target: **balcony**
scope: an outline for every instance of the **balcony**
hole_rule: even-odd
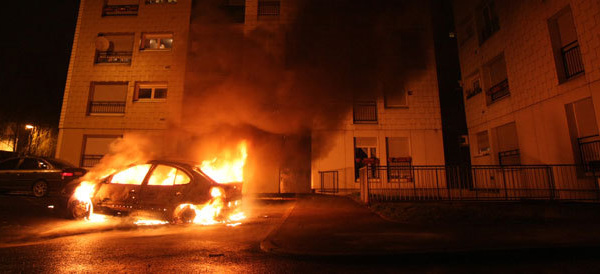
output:
[[[510,95],[510,92],[508,83],[508,79],[506,79],[493,86],[488,90],[488,94],[490,97],[492,103],[496,101],[509,95]]]
[[[502,165],[520,165],[520,152],[519,148],[514,150],[510,150],[501,152],[498,153],[499,164]]]
[[[594,135],[592,136],[582,137],[577,139],[578,144],[580,153],[581,162],[584,167],[585,171],[589,172],[594,171],[600,171],[600,135]]]
[[[375,101],[368,101],[366,102],[355,102],[353,110],[353,119],[354,123],[378,123],[377,114],[377,105]]]
[[[103,8],[102,12],[102,16],[134,16],[138,15],[139,5],[105,5]]]
[[[280,14],[280,2],[278,1],[259,1],[258,4],[258,16],[279,16]]]
[[[580,74],[584,72],[584,68],[582,59],[579,45],[577,40],[561,48],[562,59],[564,66],[565,74],[565,78],[569,79]]]
[[[127,64],[131,64],[132,56],[132,52],[130,51],[97,51],[95,59],[95,63],[98,64],[102,63]]]
[[[125,110],[126,102],[104,101],[92,101],[89,105],[88,113],[91,114],[124,114]]]

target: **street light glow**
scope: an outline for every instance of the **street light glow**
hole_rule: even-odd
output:
[[[32,125],[28,124],[24,126],[26,127],[24,128],[28,129],[32,129],[35,127]]]

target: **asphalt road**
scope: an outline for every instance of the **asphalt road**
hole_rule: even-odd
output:
[[[294,200],[248,200],[246,211],[248,218],[239,226],[231,227],[220,225],[209,226],[183,225],[135,226],[126,218],[114,218],[105,223],[94,223],[62,219],[46,206],[53,203],[51,199],[38,199],[23,195],[1,195],[0,200],[0,272],[186,272],[251,273],[342,272],[358,273],[367,272],[413,273],[417,272],[438,273],[490,272],[495,273],[515,272],[582,273],[597,273],[600,268],[595,249],[585,250],[550,250],[533,253],[491,254],[425,255],[401,257],[288,257],[263,252],[260,248],[260,242],[281,223],[285,215],[294,205]]]

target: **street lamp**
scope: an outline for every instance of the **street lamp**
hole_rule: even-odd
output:
[[[35,128],[36,127],[30,124],[26,124],[25,127],[26,130],[32,130],[29,133],[29,138],[27,152],[28,156],[30,154],[32,141],[34,130]]]

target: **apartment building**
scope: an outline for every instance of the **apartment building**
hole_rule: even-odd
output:
[[[166,128],[168,122],[177,122],[180,118],[180,107],[182,103],[191,0],[117,0],[103,1],[81,0],[59,126],[60,131],[56,156],[83,167],[92,167],[109,151],[109,146],[115,139],[131,133],[138,133],[159,138]],[[170,149],[169,142],[165,142],[165,150]]]
[[[455,0],[454,5],[465,105],[472,163],[476,165],[550,164],[575,164],[594,165],[599,159],[598,117],[600,113],[600,35],[600,2],[592,0],[550,0],[528,1],[470,0]]]
[[[198,3],[191,0],[81,0],[79,13],[62,109],[57,157],[85,167],[92,167],[107,153],[111,142],[128,134],[139,133],[163,140],[161,148],[165,151],[177,151],[177,144],[169,135],[169,126],[180,124],[185,113],[186,95],[199,92],[190,88],[199,86],[188,75],[198,72],[189,61],[196,53],[192,47],[212,36],[193,37],[203,21],[198,21]],[[386,68],[387,78],[375,79],[362,95],[348,94],[352,107],[344,112],[339,124],[313,128],[306,138],[281,135],[276,146],[284,150],[293,143],[293,152],[306,148],[302,157],[288,157],[290,162],[302,161],[307,163],[289,165],[299,170],[291,170],[279,162],[263,161],[261,180],[269,181],[254,192],[305,192],[323,188],[358,189],[358,169],[368,164],[398,166],[444,164],[444,155],[435,58],[432,36],[431,15],[428,5],[409,5],[405,7],[407,14],[419,14],[419,16],[393,16],[394,21],[382,30],[401,37],[398,51],[410,55],[413,45],[418,45],[419,55],[404,56],[408,69]],[[272,0],[227,0],[220,7],[228,14],[232,28],[240,27],[245,35],[268,29],[266,39],[255,39],[269,54],[281,60],[283,69],[289,67],[283,48],[293,42],[287,32],[298,14],[298,1]],[[396,180],[411,184],[410,174],[396,174]],[[324,137],[328,140],[326,148],[315,146]],[[396,58],[395,49],[386,58]],[[192,127],[203,127],[200,119]],[[281,153],[273,151],[264,155]],[[199,114],[203,110],[192,109]]]

